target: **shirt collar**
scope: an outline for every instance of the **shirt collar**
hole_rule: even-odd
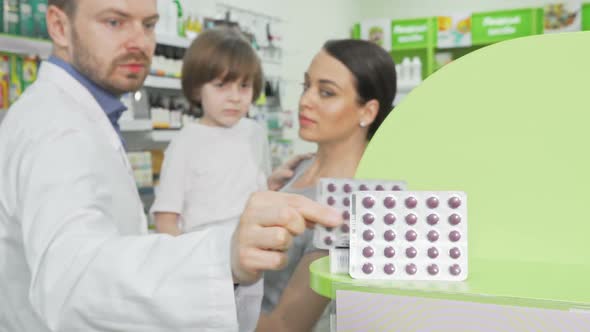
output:
[[[111,121],[117,122],[122,113],[127,109],[118,97],[102,88],[82,74],[70,64],[55,56],[49,56],[48,62],[58,66],[63,69],[73,77],[88,90]]]

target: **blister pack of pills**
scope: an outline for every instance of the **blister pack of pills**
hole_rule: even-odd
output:
[[[350,246],[350,259],[349,272],[351,277],[359,279],[414,280],[462,281],[466,279],[468,274],[467,235],[467,199],[464,192],[395,191],[382,192],[377,191],[354,193],[351,197]]]
[[[341,211],[345,223],[338,228],[328,228],[317,225],[314,231],[314,244],[317,248],[324,249],[329,249],[337,247],[348,247],[349,243],[349,228],[351,197],[352,193],[358,191],[397,191],[406,190],[407,186],[405,181],[348,179],[336,178],[321,178],[317,188],[317,201],[330,206]]]

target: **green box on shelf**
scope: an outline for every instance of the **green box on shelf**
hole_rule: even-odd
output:
[[[33,10],[33,4],[36,0],[20,0],[19,12],[20,14],[19,20],[20,30],[20,35],[29,37],[33,36],[34,27]]]
[[[0,33],[4,33],[5,29],[4,24],[4,0],[0,0]]]
[[[4,9],[4,22],[5,28],[4,32],[11,34],[20,34],[20,22],[19,0],[5,0]]]
[[[392,50],[414,49],[421,48],[426,48],[436,43],[434,28],[435,27],[433,18],[422,18],[424,19],[395,20],[391,22],[392,40]]]
[[[47,30],[46,21],[47,4],[47,0],[33,0],[33,15],[34,25],[33,36],[39,38],[49,38]]]
[[[510,39],[538,34],[542,32],[542,19],[543,11],[539,8],[533,9],[523,9],[493,12],[479,13],[474,13],[472,17],[472,41],[474,45],[481,44],[489,44]]]
[[[582,7],[582,30],[586,31],[589,30],[590,30],[590,3],[584,3]]]
[[[361,39],[361,27],[360,23],[355,23],[357,24],[354,24],[351,30],[351,38],[354,39]]]

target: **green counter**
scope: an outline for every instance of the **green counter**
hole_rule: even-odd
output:
[[[468,281],[462,282],[396,281],[378,281],[356,280],[345,274],[330,274],[329,257],[324,257],[313,262],[310,267],[311,288],[321,295],[334,299],[337,290],[345,290],[365,292],[450,300],[455,300],[504,305],[513,305],[562,310],[581,309],[590,310],[590,267],[581,265],[537,264],[530,263],[482,261],[470,262],[470,269]]]
[[[441,190],[464,191],[468,198],[468,237],[469,273],[467,281],[457,283],[423,282],[375,282],[355,280],[346,275],[330,275],[327,257],[314,262],[311,267],[311,286],[319,294],[334,298],[337,290],[344,290],[476,303],[481,307],[491,304],[550,309],[556,311],[576,309],[587,314],[590,307],[590,158],[590,32],[542,35],[515,39],[479,49],[444,67],[429,77],[400,103],[387,118],[371,141],[359,165],[355,178],[401,180],[408,182],[408,190],[436,191]]]

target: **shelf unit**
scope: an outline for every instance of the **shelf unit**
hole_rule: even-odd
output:
[[[157,44],[159,44],[177,47],[182,48],[188,48],[191,44],[193,40],[185,37],[166,35],[158,35],[157,37],[156,35],[156,40]]]
[[[151,133],[151,137],[152,141],[159,143],[166,143],[171,141],[180,131],[180,129],[166,129],[162,130],[152,130]]]
[[[48,40],[25,37],[7,34],[0,34],[0,52],[30,55],[39,55],[41,58],[46,59],[50,56],[52,49],[52,43]]]
[[[454,61],[462,56],[481,48],[495,43],[521,37],[544,34],[544,9],[537,7],[533,8],[519,8],[487,12],[475,12],[471,14],[470,23],[471,42],[469,46],[460,46],[449,48],[438,48],[438,23],[439,17],[432,17],[398,20],[391,20],[389,24],[392,32],[398,28],[399,33],[391,35],[390,46],[390,53],[396,64],[401,64],[403,58],[418,57],[422,63],[422,78],[425,79],[439,69],[440,64],[436,64],[436,56],[440,53],[449,53]],[[579,14],[581,18],[581,29],[585,31],[590,30],[590,5],[589,1],[583,1]],[[368,26],[362,27],[363,22],[355,24],[352,29],[352,38],[361,39],[361,34],[373,25],[373,20],[364,21]],[[412,90],[407,87],[398,86],[398,92],[404,96]],[[498,23],[500,28],[507,28],[508,32],[501,34],[492,33],[492,29],[498,29]],[[505,20],[512,17],[512,22]],[[496,22],[491,25],[485,22]],[[417,37],[405,39],[403,37]]]
[[[168,77],[149,75],[144,82],[144,86],[150,88],[168,89],[173,90],[181,90],[181,80],[178,78]]]
[[[151,131],[153,127],[152,128],[152,124],[151,120],[147,119],[135,119],[137,120],[132,120],[120,121],[119,124],[120,128],[122,132],[132,132]]]

